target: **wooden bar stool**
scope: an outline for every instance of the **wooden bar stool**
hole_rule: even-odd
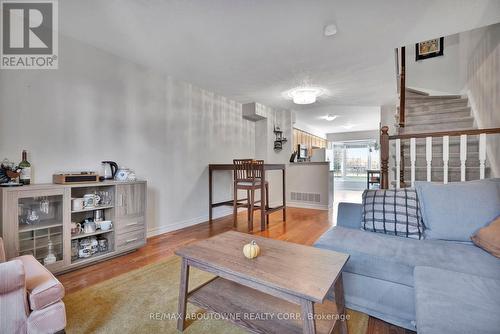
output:
[[[267,210],[269,206],[269,188],[267,180],[265,183],[265,194],[261,194],[261,198],[259,201],[255,201],[255,191],[260,189],[262,180],[262,176],[264,172],[264,160],[242,159],[233,159],[234,171],[234,191],[233,214],[233,223],[235,228],[237,224],[237,207],[246,207],[248,211],[248,227],[249,231],[253,230],[253,213],[255,210],[262,209]],[[247,190],[247,203],[243,204],[238,202],[238,190]],[[257,203],[261,203],[258,207],[254,205]],[[265,207],[262,208],[262,203],[265,203]],[[266,224],[267,222],[267,216],[266,218]]]

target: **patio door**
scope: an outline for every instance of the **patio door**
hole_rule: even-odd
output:
[[[360,141],[336,142],[332,143],[333,153],[333,160],[331,166],[334,176],[336,189],[341,190],[362,190],[366,188],[367,170],[372,169],[379,169],[379,157],[378,144],[372,140]]]

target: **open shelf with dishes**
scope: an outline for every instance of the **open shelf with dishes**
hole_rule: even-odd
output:
[[[114,235],[113,231],[108,233],[94,234],[91,236],[75,238],[71,240],[71,264],[80,263],[85,260],[93,258],[114,252]]]
[[[114,251],[114,244],[115,232],[112,227],[115,214],[114,211],[115,187],[109,186],[96,187],[94,186],[86,186],[82,187],[72,187],[71,192],[72,203],[71,222],[71,263],[81,263],[88,259],[93,258],[110,253]]]

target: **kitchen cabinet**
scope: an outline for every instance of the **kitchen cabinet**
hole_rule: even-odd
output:
[[[134,183],[132,184],[122,184],[116,186],[116,216],[122,218],[134,218],[138,217],[143,216],[145,211],[146,199],[146,188],[145,184],[141,183]]]
[[[301,130],[294,128],[293,131],[293,146],[295,150],[297,146],[297,145],[301,144],[302,145],[306,145],[310,150],[313,146],[315,147],[322,148],[326,148],[327,146],[327,140],[324,139]]]
[[[0,188],[0,234],[3,238],[7,259],[28,254],[32,255],[52,272],[57,273],[68,271],[132,251],[146,244],[146,196],[147,190],[145,181],[124,182],[107,181],[98,183],[64,185],[52,184],[29,185],[20,187]],[[78,223],[93,217],[98,209],[105,219],[112,221],[112,227],[106,230],[98,228],[90,232],[79,231],[72,233],[72,223]],[[107,197],[107,201],[96,206],[72,210],[72,198],[81,198],[86,194],[100,194]],[[106,247],[81,257],[78,251],[81,243],[93,239],[105,240]],[[49,252],[49,244],[54,257],[47,264],[45,260]]]

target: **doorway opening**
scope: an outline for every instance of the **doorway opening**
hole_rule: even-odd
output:
[[[333,173],[334,179],[334,188],[335,192],[344,190],[351,191],[362,191],[367,189],[368,171],[373,170],[380,170],[380,156],[378,144],[376,140],[357,140],[356,141],[334,142],[329,143],[332,150],[333,159],[332,157],[330,168]]]

